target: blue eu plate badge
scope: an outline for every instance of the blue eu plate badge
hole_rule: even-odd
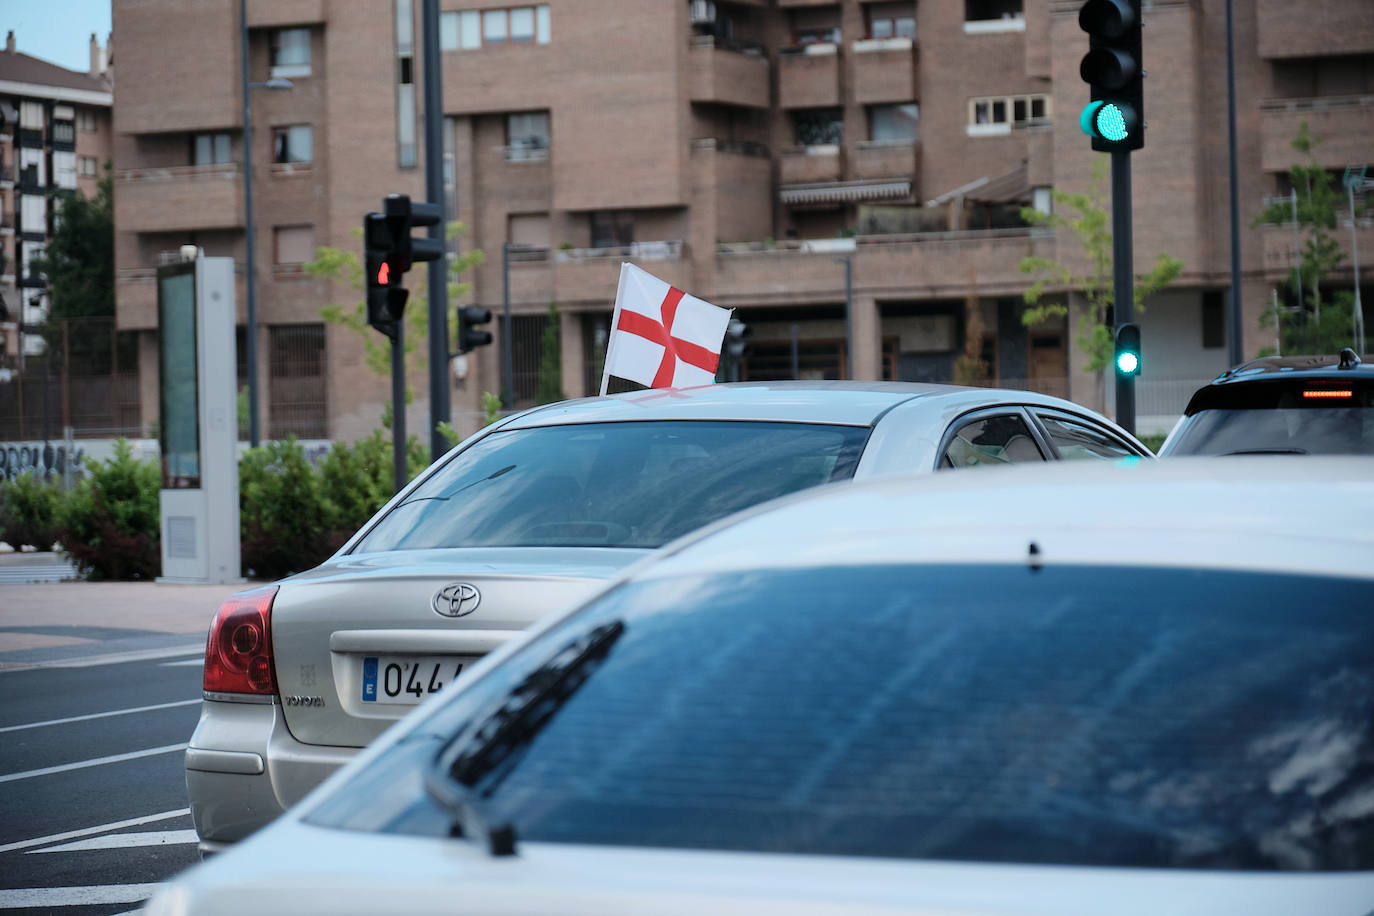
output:
[[[377,698],[378,678],[378,657],[366,657],[363,662],[362,701],[367,702],[375,702]]]

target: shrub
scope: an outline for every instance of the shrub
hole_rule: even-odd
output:
[[[135,459],[128,440],[118,439],[113,457],[103,462],[88,459],[85,465],[86,475],[66,497],[58,502],[55,514],[57,535],[62,551],[76,566],[80,574],[86,579],[151,579],[160,572],[160,476],[156,462]]]
[[[51,550],[57,538],[55,514],[63,494],[57,485],[40,479],[30,471],[9,481],[0,481],[0,539],[17,550],[25,546],[30,546],[43,551]]]
[[[330,551],[336,550],[378,511],[394,493],[393,458],[393,444],[380,429],[369,436],[350,445],[336,443],[320,462],[319,470],[322,490],[327,503]],[[407,480],[412,479],[428,465],[428,457],[415,436],[407,441]]]
[[[293,437],[285,441],[269,442],[244,452],[239,463],[241,560],[245,575],[265,579],[276,579],[314,566],[330,555],[329,514],[319,476],[305,456],[303,448]]]

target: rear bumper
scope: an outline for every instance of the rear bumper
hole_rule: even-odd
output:
[[[217,852],[269,823],[355,755],[357,749],[306,745],[293,738],[286,727],[279,702],[274,698],[269,702],[253,703],[204,700],[200,719],[185,755],[187,791],[192,815],[202,854]]]

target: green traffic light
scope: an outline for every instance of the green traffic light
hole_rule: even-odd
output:
[[[1128,105],[1106,100],[1098,100],[1089,103],[1080,113],[1080,127],[1085,134],[1092,138],[1114,143],[1122,143],[1131,137],[1136,121],[1135,113]]]
[[[1132,375],[1136,374],[1139,368],[1139,358],[1138,354],[1131,352],[1122,352],[1117,355],[1116,360],[1117,370],[1124,375]]]

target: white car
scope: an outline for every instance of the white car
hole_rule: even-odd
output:
[[[755,503],[831,481],[964,466],[1150,455],[1139,442],[1103,418],[1067,401],[1028,392],[897,383],[767,383],[644,392],[560,403],[522,413],[489,427],[463,443],[400,494],[331,559],[316,569],[227,600],[210,627],[205,664],[203,713],[185,757],[191,811],[204,853],[216,851],[269,822],[411,708],[530,624],[593,593],[606,579],[672,539]]]
[[[729,520],[665,548],[578,609],[543,624],[478,665],[470,678],[411,715],[272,826],[179,877],[149,903],[151,916],[358,914],[871,913],[1094,916],[1206,914],[1368,916],[1374,893],[1374,458],[1244,458],[1046,468],[888,479],[815,490]]]

